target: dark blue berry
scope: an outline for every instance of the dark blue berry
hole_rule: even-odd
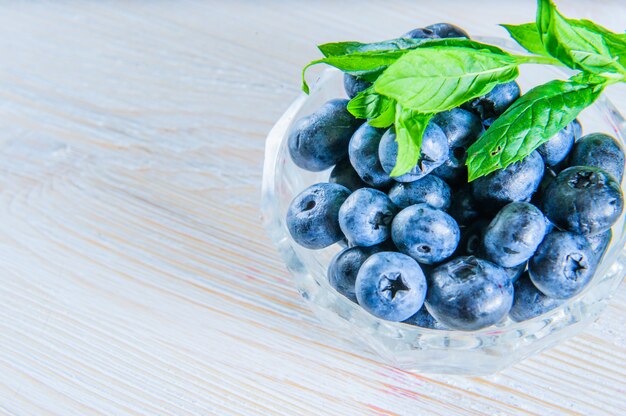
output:
[[[561,172],[545,191],[542,199],[544,212],[550,221],[560,228],[580,234],[593,235],[604,232],[614,224],[622,213],[624,204],[622,192],[614,177],[601,169],[591,167],[575,166]]]
[[[436,35],[441,38],[469,38],[469,35],[464,30],[457,26],[453,25],[449,23],[438,23],[431,25],[427,26],[426,28],[432,31]]]
[[[335,255],[328,267],[328,278],[330,285],[343,295],[354,302],[357,302],[355,291],[355,283],[358,272],[364,261],[377,251],[375,247],[366,248],[360,247],[352,247],[343,250]]]
[[[433,317],[428,311],[425,307],[421,307],[419,311],[409,318],[402,323],[404,323],[424,328],[434,329],[441,330],[446,330],[447,328]]]
[[[402,35],[403,38],[418,39],[432,39],[439,38],[439,37],[433,30],[426,28],[416,28]]]
[[[617,141],[612,137],[608,135],[600,133],[593,133],[585,136],[577,141],[572,152],[569,164],[571,166],[587,166],[600,168],[614,176],[617,182],[621,182],[623,176],[625,159],[623,150]]]
[[[357,172],[356,172],[348,159],[344,159],[337,164],[330,173],[329,180],[330,183],[335,183],[344,186],[352,191],[369,186],[362,181]]]
[[[484,120],[497,117],[506,111],[521,94],[521,90],[519,86],[514,80],[510,82],[496,85],[490,92],[483,96],[464,104],[462,107],[470,111],[477,113]]]
[[[344,202],[339,211],[339,225],[344,234],[352,245],[368,247],[381,243],[389,238],[391,230],[392,221],[397,211],[397,209],[386,194],[381,191],[370,188],[362,188],[352,193]]]
[[[443,210],[447,210],[450,206],[451,194],[450,188],[447,183],[438,177],[432,175],[428,175],[413,182],[405,183],[398,182],[389,190],[388,194],[393,203],[399,208],[402,209],[414,204],[425,203],[435,208]]]
[[[502,268],[488,261],[473,256],[456,258],[436,268],[430,276],[426,304],[429,311],[435,318],[448,328],[466,331],[477,330],[495,324],[504,318],[511,308],[513,297],[513,286],[508,276]]]
[[[574,145],[575,139],[575,126],[572,122],[558,132],[547,141],[537,148],[537,150],[543,158],[544,162],[547,166],[555,166],[565,160]]]
[[[425,276],[417,262],[404,254],[393,252],[381,252],[373,255],[364,262],[358,273],[355,286],[356,295],[359,305],[372,314],[382,319],[393,321],[403,321],[414,315],[423,305],[427,287]]]
[[[369,88],[372,84],[369,82],[346,73],[344,73],[344,88],[347,94],[350,99],[354,98],[359,93]]]
[[[311,171],[322,171],[331,167],[348,156],[348,144],[352,135],[362,122],[351,115],[346,108],[348,100],[340,99],[334,99],[327,102],[314,113],[297,121],[288,136],[288,149],[294,163],[301,168]]]
[[[481,216],[481,211],[478,206],[478,202],[475,200],[469,187],[464,187],[452,194],[451,205],[447,212],[457,221],[458,225],[468,225]]]
[[[344,237],[339,225],[339,209],[350,194],[350,190],[338,184],[326,183],[318,183],[307,188],[293,199],[289,207],[286,219],[287,226],[292,237],[298,244],[311,249],[321,249],[339,241]]]
[[[412,257],[421,263],[430,264],[441,262],[452,255],[456,249],[460,238],[460,229],[452,217],[443,211],[433,208],[426,204],[418,204],[407,207],[398,213],[392,224],[392,238],[399,251]]]
[[[602,233],[591,236],[586,238],[590,244],[593,253],[598,262],[600,261],[608,248],[612,238],[612,233],[611,229],[610,229]]]
[[[529,278],[528,273],[525,273],[514,285],[514,297],[513,304],[509,313],[510,318],[517,322],[528,320],[543,314],[563,304],[564,300],[555,299],[547,296],[537,289]]]
[[[384,131],[373,127],[365,122],[354,134],[350,140],[349,147],[349,153],[350,161],[356,171],[363,181],[376,188],[387,189],[395,182],[382,168],[378,154],[379,145]]]

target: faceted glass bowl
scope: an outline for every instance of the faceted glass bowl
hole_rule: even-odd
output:
[[[326,69],[308,95],[302,94],[281,117],[267,136],[262,191],[262,211],[264,223],[293,277],[300,293],[323,323],[336,329],[338,336],[356,341],[373,350],[387,363],[404,369],[421,372],[473,375],[490,374],[522,360],[576,334],[599,316],[626,273],[626,229],[624,214],[613,228],[613,239],[592,281],[584,291],[554,310],[528,321],[517,323],[507,318],[495,326],[472,332],[435,330],[378,319],[331,288],[326,278],[327,266],[341,247],[337,244],[322,250],[309,250],[298,245],[291,237],[285,224],[286,213],[293,198],[308,186],[315,183],[328,181],[330,170],[316,173],[301,170],[291,161],[287,147],[287,138],[293,122],[315,111],[327,100],[345,96],[342,73],[335,69]],[[626,122],[606,97],[602,96],[579,116],[585,134],[593,132],[604,132],[615,136],[625,149]],[[534,86],[556,78],[563,79],[571,74],[562,69],[540,65],[526,65],[521,68],[518,81],[524,93]],[[483,38],[482,41],[519,53],[520,49],[510,41],[497,38]]]

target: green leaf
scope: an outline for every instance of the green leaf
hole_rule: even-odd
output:
[[[335,67],[345,72],[359,77],[369,81],[373,81],[377,78],[379,73],[405,53],[405,51],[393,50],[395,51],[380,51],[360,52],[349,55],[331,56],[317,60],[311,62],[302,69],[302,88],[305,93],[309,93],[309,88],[305,78],[305,73],[308,68],[314,65],[324,63]]]
[[[393,177],[400,176],[408,172],[416,166],[419,161],[423,134],[430,120],[434,116],[431,114],[424,114],[408,109],[404,108],[398,104],[395,113],[395,125],[396,141],[398,145],[398,153],[395,167],[389,175]]]
[[[387,105],[385,105],[379,115],[368,120],[368,124],[369,124],[373,127],[381,128],[385,128],[389,127],[393,124],[395,120],[396,110],[396,102],[393,100],[389,100]]]
[[[518,59],[502,51],[498,53],[485,49],[476,49],[458,46],[434,46],[432,47],[421,47],[408,52],[385,70],[374,84],[375,91],[383,95],[393,98],[404,107],[423,113],[435,113],[451,109],[471,99],[484,95],[498,84],[514,80],[518,75]]]
[[[514,40],[528,51],[535,54],[547,56],[548,53],[542,43],[541,38],[537,29],[536,23],[535,22],[518,25],[512,25],[502,24],[501,26],[506,29]]]
[[[555,80],[534,88],[515,101],[468,150],[468,156],[467,163],[470,181],[500,169],[505,168],[511,164],[523,159],[572,121],[582,110],[594,102],[600,94],[604,85],[579,83],[575,80],[564,81]]]
[[[609,73],[618,73],[626,76],[626,38],[621,34],[616,34],[601,26],[587,20],[569,19],[560,14],[551,0],[538,0],[537,19],[536,24],[543,44],[548,53],[569,67],[598,74]]]
[[[357,118],[366,119],[377,117],[391,104],[392,100],[375,92],[372,86],[358,93],[355,97],[351,99],[347,106],[348,111]]]
[[[414,48],[424,42],[424,39],[399,38],[380,42],[368,43],[364,43],[351,41],[330,43],[318,45],[318,48],[325,57],[346,55],[365,52],[376,51],[402,50]]]

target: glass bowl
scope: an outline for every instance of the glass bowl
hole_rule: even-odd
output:
[[[342,248],[337,244],[322,250],[309,250],[298,245],[291,237],[285,224],[285,216],[291,200],[307,186],[328,180],[330,170],[315,173],[302,170],[291,161],[287,147],[287,136],[294,121],[313,112],[329,99],[345,96],[342,73],[332,67],[324,71],[309,95],[301,94],[276,123],[267,137],[262,189],[262,213],[264,223],[292,275],[300,293],[323,323],[336,329],[338,336],[356,341],[376,352],[385,362],[397,367],[417,372],[474,375],[483,375],[493,373],[522,360],[576,334],[598,317],[624,277],[626,265],[626,227],[623,215],[613,228],[613,239],[592,281],[584,291],[557,308],[531,320],[517,323],[508,318],[494,326],[473,332],[434,330],[378,319],[337,292],[329,284],[326,277],[327,266],[332,258]],[[614,135],[625,148],[626,122],[608,99],[602,95],[594,105],[584,111],[579,117],[583,127],[583,133],[602,132]],[[569,77],[570,73],[560,68],[537,65],[523,65],[518,82],[524,91],[552,79]],[[497,38],[483,38],[479,40],[519,53],[521,49],[511,41]]]

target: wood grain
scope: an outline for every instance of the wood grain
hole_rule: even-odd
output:
[[[497,415],[626,415],[626,286],[621,286],[603,317],[580,336],[497,375],[485,378],[423,376],[392,369],[320,325],[302,304],[281,261],[261,227],[258,212],[264,139],[272,124],[298,94],[300,66],[315,56],[315,44],[341,39],[368,40],[386,38],[435,21],[459,21],[473,34],[504,35],[496,23],[532,20],[533,1],[506,2],[489,0],[480,2],[300,2],[94,2],[0,2],[0,268],[0,414],[11,415]],[[614,30],[624,30],[626,8],[620,0],[586,1],[563,0],[561,7],[568,14],[594,19]],[[616,86],[609,95],[626,112],[626,89]]]

